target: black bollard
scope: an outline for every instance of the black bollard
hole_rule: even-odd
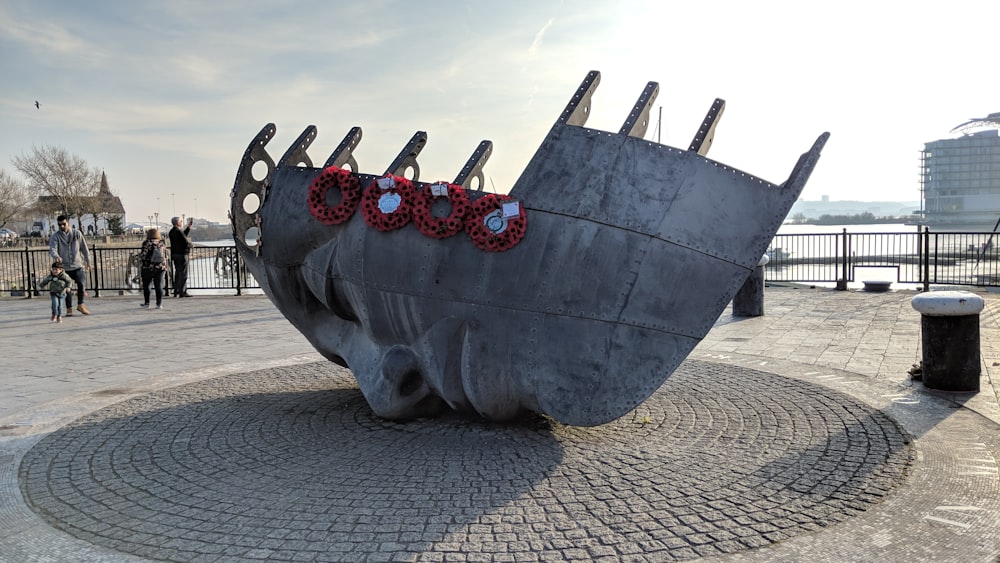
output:
[[[981,359],[980,350],[980,326],[979,315],[984,305],[982,298],[972,293],[957,291],[944,291],[920,294],[912,299],[911,306],[922,314],[921,325],[921,336],[922,354],[921,375],[924,387],[945,391],[976,392],[980,390]]]
[[[733,317],[755,317],[764,315],[764,267],[770,259],[765,255],[738,291],[733,300]]]

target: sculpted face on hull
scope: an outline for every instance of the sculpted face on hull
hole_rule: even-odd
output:
[[[725,103],[717,99],[687,150],[642,140],[658,87],[650,82],[617,135],[584,127],[600,74],[590,72],[507,196],[497,197],[468,187],[483,184],[482,168],[493,147],[483,140],[452,183],[420,182],[417,157],[428,137],[418,131],[382,175],[359,173],[352,152],[361,139],[361,129],[354,127],[322,166],[314,166],[306,151],[317,134],[310,126],[276,164],[265,150],[275,128],[267,124],[246,150],[233,190],[231,215],[237,248],[270,299],[325,357],[352,370],[366,399],[377,414],[394,419],[430,416],[451,408],[503,422],[527,413],[544,413],[565,424],[598,425],[623,416],[654,392],[702,339],[755,266],[805,184],[828,136],[825,132],[800,159],[787,180],[779,186],[705,158]],[[259,181],[250,172],[254,167],[267,169]]]

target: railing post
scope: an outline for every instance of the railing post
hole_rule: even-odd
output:
[[[32,258],[32,253],[26,248],[26,261],[28,265],[28,273],[32,291],[31,296],[38,297],[41,295],[38,283],[39,278],[37,274],[35,261]],[[44,265],[46,271],[48,271],[51,260],[48,251],[48,247],[46,246],[43,251],[45,256]]]
[[[924,246],[923,242],[922,226],[918,224],[916,231],[916,249],[917,261],[916,268],[917,278],[916,282],[923,283],[923,250]]]
[[[241,296],[242,279],[243,273],[243,265],[241,256],[238,250],[233,246],[232,252],[235,256],[235,264],[233,274],[236,281],[236,295]]]
[[[164,272],[163,289],[164,295],[171,295],[172,293],[173,276],[174,272],[173,262],[168,249],[167,256],[163,257],[169,263],[168,269]]]
[[[95,243],[93,249],[93,260],[90,262],[93,269],[93,273],[91,277],[92,280],[93,298],[100,298],[100,286],[102,285],[100,275],[103,270],[100,250],[99,249]]]
[[[923,291],[925,292],[929,291],[929,262],[930,264],[929,256],[930,252],[929,237],[929,227],[925,226],[922,239],[923,240],[922,249],[922,257],[921,255],[922,265]]]
[[[32,297],[32,288],[30,284],[31,277],[30,262],[30,253],[28,245],[26,241],[22,261],[22,286],[24,289],[25,295],[28,299]]]
[[[847,273],[848,262],[847,261],[848,250],[847,237],[847,230],[845,227],[842,232],[841,249],[842,258],[841,263],[841,274],[836,283],[836,289],[843,291],[847,289],[848,278]]]
[[[6,264],[10,277],[0,285],[0,291],[7,296],[30,298],[38,297],[47,290],[39,287],[38,281],[44,276],[52,262],[46,246],[26,241],[20,241],[13,246],[0,249],[0,265]],[[130,261],[135,248],[102,247],[98,244],[90,248],[90,264],[87,270],[88,279],[85,288],[89,296],[102,297],[108,293],[122,295],[126,291],[134,291],[139,287],[132,284],[131,274],[136,274],[134,263]],[[204,289],[234,289],[237,296],[242,296],[245,289],[260,289],[260,285],[252,278],[246,262],[234,247],[205,247],[220,250],[218,278]],[[210,264],[204,268],[212,269],[211,259],[202,259]],[[169,291],[174,285],[170,284],[164,288]]]

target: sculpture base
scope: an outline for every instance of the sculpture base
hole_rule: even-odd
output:
[[[607,425],[586,428],[564,426],[538,415],[507,426],[454,416],[397,423],[374,417],[350,373],[327,362],[275,368],[194,383],[119,402],[47,435],[26,453],[20,466],[20,487],[27,502],[57,528],[92,543],[158,560],[211,559],[224,552],[232,560],[258,557],[266,547],[274,556],[313,553],[350,560],[372,553],[393,553],[433,559],[445,553],[483,553],[483,537],[517,537],[503,547],[536,559],[565,558],[564,546],[578,544],[580,537],[601,538],[601,546],[620,555],[646,553],[656,560],[691,559],[691,545],[726,553],[770,545],[852,517],[881,502],[906,480],[910,454],[904,433],[880,411],[833,390],[751,369],[687,360],[657,393],[633,412]]]
[[[765,276],[763,267],[755,268],[736,294],[733,301],[733,316],[738,317],[751,317],[762,316],[764,313],[764,296]]]

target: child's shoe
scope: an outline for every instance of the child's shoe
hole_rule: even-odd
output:
[[[57,316],[56,318],[56,322],[58,323],[62,323],[62,318],[61,316]]]
[[[57,322],[57,317],[56,315],[52,315],[51,320],[51,322]]]

